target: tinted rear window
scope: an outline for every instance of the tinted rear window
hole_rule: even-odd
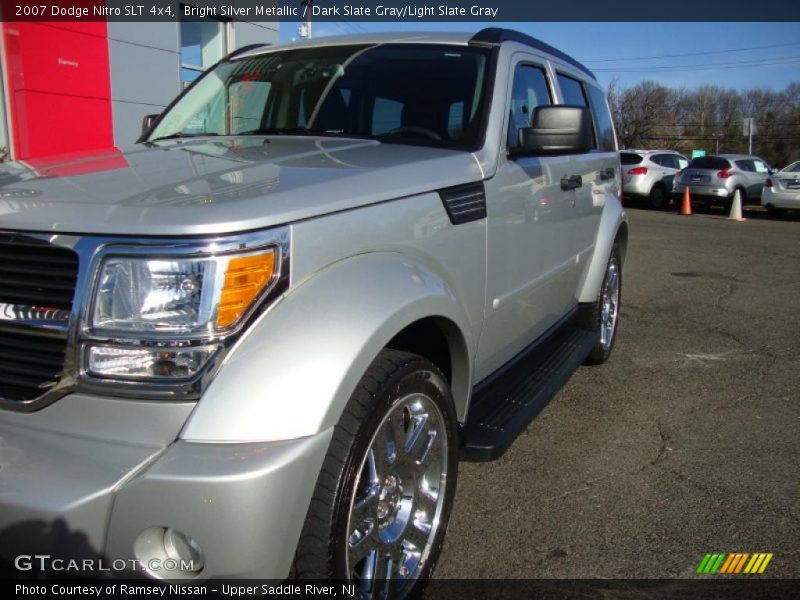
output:
[[[693,159],[688,166],[688,168],[705,169],[722,169],[730,167],[728,160],[717,157],[706,156],[704,157],[698,157]]]
[[[642,162],[643,158],[637,154],[629,153],[620,153],[621,165],[629,165],[638,164]]]

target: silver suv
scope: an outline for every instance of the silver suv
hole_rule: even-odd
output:
[[[686,167],[689,163],[688,159],[675,151],[667,150],[625,150],[620,153],[623,177],[623,192],[626,197],[645,198],[651,208],[658,209],[664,208],[670,201],[676,173]]]
[[[680,196],[688,185],[692,201],[698,200],[710,204],[722,205],[729,211],[736,190],[740,190],[742,203],[751,200],[757,203],[760,199],[765,181],[772,171],[765,161],[754,156],[731,154],[722,154],[694,158],[678,177],[675,186],[674,193],[676,197]]]
[[[619,198],[620,170],[614,132],[602,89],[587,68],[552,47],[512,31],[489,28],[474,35],[416,35],[333,38],[243,50],[211,68],[160,115],[149,119],[140,143],[121,151],[5,165],[0,175],[0,539],[0,552],[19,570],[31,569],[30,555],[67,553],[86,569],[122,564],[159,579],[191,581],[219,577],[334,579],[358,584],[365,597],[413,594],[429,577],[440,551],[455,493],[459,459],[485,461],[500,456],[580,364],[607,361],[616,337],[628,226]],[[35,570],[53,563],[36,560]]]

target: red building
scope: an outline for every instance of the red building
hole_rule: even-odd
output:
[[[275,43],[278,39],[277,24],[206,19],[189,21],[136,23],[122,22],[0,22],[0,156],[20,160],[81,150],[109,149],[134,143],[139,133],[143,116],[160,112],[188,82],[231,50],[251,43]]]

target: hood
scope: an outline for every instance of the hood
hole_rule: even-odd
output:
[[[383,143],[371,140],[320,137],[252,136],[164,141],[125,149],[0,164],[0,230],[119,235],[168,235],[173,236],[228,233],[263,228],[481,179],[481,171],[473,155],[468,152]]]

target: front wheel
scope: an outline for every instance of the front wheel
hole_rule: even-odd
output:
[[[296,552],[295,575],[302,579],[332,579],[351,582],[359,587],[361,598],[408,597],[419,592],[430,575],[440,552],[455,493],[458,455],[456,416],[448,384],[439,369],[429,361],[415,354],[385,349],[364,375],[337,425],[312,498],[306,523]]]
[[[591,352],[586,360],[587,364],[601,364],[607,361],[611,353],[616,339],[621,297],[622,279],[620,255],[616,244],[612,249],[598,300],[592,311],[590,319],[590,327],[598,333],[597,340]]]

